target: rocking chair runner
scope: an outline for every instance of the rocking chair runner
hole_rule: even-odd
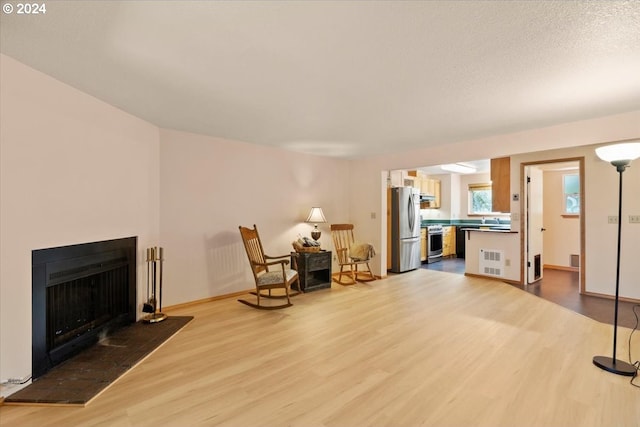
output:
[[[277,256],[270,256],[265,254],[261,243],[256,224],[253,229],[240,226],[239,229],[255,280],[256,291],[250,293],[257,296],[257,303],[253,303],[245,300],[239,299],[238,301],[251,307],[267,310],[285,308],[291,306],[290,297],[298,294],[300,292],[291,292],[290,290],[292,283],[297,282],[297,289],[300,289],[299,277],[297,271],[286,267],[289,263],[289,255]],[[272,306],[261,304],[261,297],[272,299],[282,299],[286,298],[287,302],[283,304]],[[284,289],[284,294],[276,295],[272,294],[272,289]],[[263,291],[267,291],[266,295]]]
[[[370,245],[360,245],[356,249],[353,228],[354,230],[354,224],[331,224],[331,232],[340,270],[338,279],[334,279],[340,284],[347,285],[355,284],[357,282],[366,282],[376,280],[371,270],[369,263],[374,254],[373,249]],[[351,276],[351,281],[345,282],[342,279],[343,274]],[[363,249],[356,258],[352,252],[357,249]],[[366,266],[366,271],[358,271],[358,267],[362,265]],[[348,271],[344,271],[345,267],[348,267]]]

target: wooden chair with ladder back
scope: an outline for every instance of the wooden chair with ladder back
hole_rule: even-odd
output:
[[[369,263],[375,254],[373,247],[369,244],[356,242],[354,236],[354,224],[331,224],[331,231],[333,242],[335,248],[340,271],[336,282],[343,285],[351,285],[357,282],[366,282],[376,280],[371,270]],[[343,274],[350,276],[351,280],[345,282],[342,278]],[[358,270],[359,266],[364,266],[367,270]],[[346,267],[349,271],[344,271]]]
[[[259,309],[268,310],[285,308],[291,306],[290,297],[297,295],[300,288],[299,277],[297,271],[287,267],[290,255],[274,256],[265,255],[256,224],[253,229],[241,226],[239,228],[242,239],[255,281],[256,291],[249,293],[256,296],[258,302],[254,303],[240,299],[238,301],[251,307]],[[286,303],[277,305],[265,305],[261,303],[261,298],[274,299],[286,299]],[[291,285],[296,282],[298,291],[291,291]],[[275,294],[271,292],[277,289],[283,289],[282,293]]]

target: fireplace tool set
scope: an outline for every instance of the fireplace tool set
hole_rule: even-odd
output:
[[[163,247],[151,247],[146,249],[147,275],[147,301],[143,305],[143,312],[151,314],[144,316],[142,320],[149,323],[154,323],[162,321],[166,319],[167,315],[161,312],[162,306],[162,293],[163,271]]]

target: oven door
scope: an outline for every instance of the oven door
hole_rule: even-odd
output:
[[[442,231],[437,231],[433,232],[427,231],[427,250],[428,248],[427,257],[427,262],[429,263],[439,261],[441,260],[443,251],[443,235]]]

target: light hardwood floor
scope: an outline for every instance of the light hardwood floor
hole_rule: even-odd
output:
[[[230,299],[181,308],[168,314],[196,316],[187,327],[84,408],[0,406],[0,426],[17,426],[423,426],[638,426],[640,419],[640,390],[629,385],[629,378],[607,373],[592,365],[592,356],[611,354],[613,328],[500,282],[421,269],[374,282],[346,287],[334,284],[332,289],[296,296],[293,307],[273,312],[257,311]],[[618,358],[626,360],[629,329],[620,328]],[[640,354],[640,333],[632,343],[636,360]]]

